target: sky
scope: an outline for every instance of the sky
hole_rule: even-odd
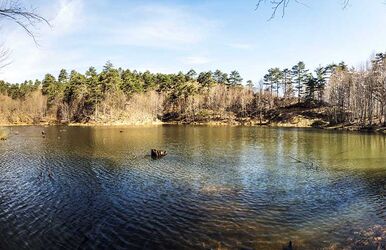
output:
[[[109,59],[114,66],[145,71],[168,73],[186,72],[192,68],[198,71],[214,70],[219,69],[228,73],[233,70],[239,71],[244,80],[258,82],[270,67],[290,68],[299,61],[304,61],[308,68],[313,69],[318,66],[345,61],[348,65],[357,66],[369,59],[372,54],[386,51],[386,5],[383,0],[351,0],[350,5],[343,9],[342,0],[303,0],[301,5],[292,0],[283,18],[279,13],[273,20],[268,21],[272,11],[269,5],[264,5],[255,10],[257,0],[90,0],[23,0],[24,4],[33,8],[50,21],[51,27],[40,23],[34,30],[38,41],[38,45],[19,27],[9,22],[1,21],[0,28],[3,35],[0,42],[10,49],[10,65],[0,70],[0,79],[14,83],[32,79],[42,79],[47,72],[57,76],[61,68],[71,71],[73,69],[83,73],[92,65],[100,70]]]

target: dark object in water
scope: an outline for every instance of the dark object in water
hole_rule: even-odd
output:
[[[151,157],[154,159],[159,159],[167,155],[167,152],[164,150],[151,149]]]
[[[290,241],[288,245],[289,246],[283,247],[283,250],[293,250],[294,249],[292,243],[292,241]]]
[[[43,136],[46,135],[45,131],[42,131],[41,133]]]
[[[118,132],[122,133],[125,131],[121,130]]]

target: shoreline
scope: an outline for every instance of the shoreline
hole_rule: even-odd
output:
[[[254,127],[277,128],[286,128],[291,129],[298,128],[311,129],[315,129],[331,131],[344,131],[364,133],[373,133],[382,134],[386,135],[386,127],[380,126],[367,127],[363,127],[356,125],[342,126],[342,124],[333,126],[323,126],[317,127],[306,124],[278,123],[262,123],[255,121],[242,122],[233,120],[228,122],[220,121],[194,122],[186,122],[176,121],[162,122],[162,121],[147,123],[149,122],[134,122],[122,123],[124,122],[117,123],[113,122],[109,123],[58,123],[45,122],[39,123],[14,123],[16,124],[9,123],[5,124],[1,122],[0,127],[12,127],[35,126],[57,126],[80,127],[154,127],[167,125],[190,126],[199,126],[222,127],[226,126],[231,127]]]

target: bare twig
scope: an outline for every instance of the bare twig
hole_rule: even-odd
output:
[[[20,4],[18,0],[0,0],[0,20],[7,20],[11,21],[15,23],[23,29],[33,40],[36,46],[39,46],[34,33],[33,28],[39,23],[44,23],[50,26],[48,20],[36,13],[36,9],[28,9],[24,7]],[[0,70],[10,64],[9,57],[10,51],[3,45],[5,44],[0,44]]]
[[[37,44],[38,44],[35,36],[31,28],[38,23],[45,23],[50,26],[48,20],[36,13],[35,9],[30,10],[20,5],[19,1],[15,0],[15,1],[4,0],[0,2],[0,19],[6,19],[10,20],[14,22],[22,28],[33,40]]]
[[[1,69],[7,66],[11,63],[9,60],[9,56],[10,52],[9,49],[7,49],[2,43],[0,46],[0,69]]]
[[[290,1],[291,0],[271,0],[269,1],[272,6],[272,14],[269,20],[272,20],[276,15],[276,14],[280,8],[282,12],[282,17],[284,17],[285,13],[285,9],[287,8]],[[267,2],[267,0],[259,0],[256,6],[256,11],[260,6],[261,4]]]
[[[258,0],[255,10],[257,10],[263,3],[267,3],[267,2],[271,5],[272,9],[272,13],[270,18],[267,20],[271,20],[274,19],[278,11],[281,11],[282,13],[282,18],[283,16],[284,18],[286,9],[291,1],[293,1],[297,3],[305,6],[308,7],[306,4],[298,0]],[[344,9],[347,8],[350,2],[350,0],[343,0],[343,7]]]

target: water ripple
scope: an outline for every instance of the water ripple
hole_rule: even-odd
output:
[[[0,143],[0,249],[190,249],[231,248],[258,249],[279,249],[290,240],[305,248],[328,247],[332,241],[343,245],[353,232],[378,224],[386,227],[386,167],[384,159],[385,137],[373,135],[318,133],[310,131],[245,128],[166,127],[125,129],[125,133],[119,133],[120,128],[67,128],[53,127],[45,128],[47,135],[44,139],[39,136],[41,128],[37,127],[13,128],[19,132],[7,141]],[[167,149],[170,155],[156,162],[148,156],[149,149],[154,147]],[[310,168],[291,159],[291,155],[317,164],[320,168]]]

